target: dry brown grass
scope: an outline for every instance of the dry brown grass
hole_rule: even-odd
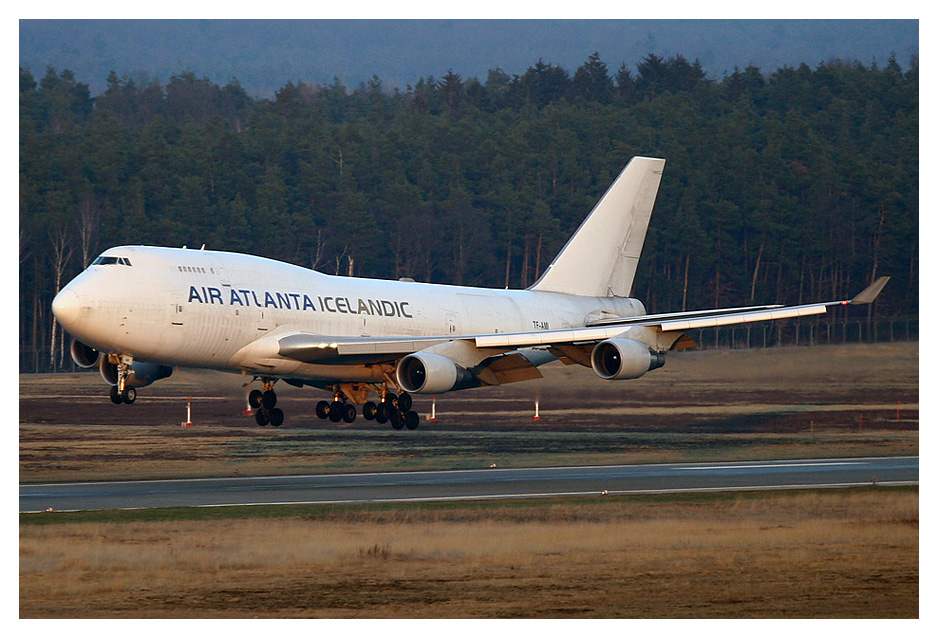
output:
[[[553,505],[469,510],[352,511],[334,515],[288,519],[20,526],[20,604],[22,616],[155,617],[331,616],[338,617],[913,617],[918,615],[918,496],[915,492],[875,491],[787,494],[701,502],[647,503],[619,499],[592,506]]]

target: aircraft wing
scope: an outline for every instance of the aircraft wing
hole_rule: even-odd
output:
[[[640,326],[657,328],[661,332],[681,332],[697,328],[712,327],[806,316],[826,313],[829,306],[868,304],[874,301],[890,278],[885,276],[877,280],[852,299],[786,307],[778,305],[705,310],[640,316],[625,318],[609,318],[598,321],[587,327],[570,329],[486,335],[475,337],[475,344],[480,348],[495,347],[507,347],[514,348],[526,346],[552,345],[589,342],[607,339],[620,334],[629,327]]]
[[[495,354],[528,347],[543,347],[596,342],[615,337],[631,327],[650,327],[662,333],[678,333],[697,328],[712,327],[824,314],[829,307],[872,303],[890,278],[885,276],[880,278],[852,299],[795,306],[773,305],[704,310],[598,320],[588,326],[568,329],[477,335],[456,335],[417,337],[332,337],[297,331],[277,338],[278,356],[296,361],[320,364],[391,362],[406,355],[445,344],[462,341]]]

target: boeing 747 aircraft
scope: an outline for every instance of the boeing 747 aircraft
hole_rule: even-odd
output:
[[[107,250],[54,297],[54,316],[73,337],[70,354],[80,367],[98,367],[115,403],[133,404],[137,389],[170,375],[176,365],[245,373],[262,386],[251,391],[248,398],[258,424],[279,426],[285,420],[274,390],[275,382],[326,389],[333,401],[320,401],[315,409],[319,418],[352,423],[360,405],[363,417],[400,428],[416,429],[420,418],[412,408],[412,393],[434,393],[541,378],[538,366],[554,360],[584,365],[606,380],[635,379],[663,365],[665,356],[690,329],[826,313],[828,306],[872,303],[889,278],[882,277],[853,299],[796,306],[757,306],[650,315],[630,292],[665,163],[664,159],[633,158],[537,282],[525,290],[505,290],[332,276],[257,256],[215,251],[125,245]]]

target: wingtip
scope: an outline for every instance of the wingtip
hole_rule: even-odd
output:
[[[861,304],[869,304],[874,302],[890,279],[890,276],[881,276],[850,301],[850,304],[854,305]]]

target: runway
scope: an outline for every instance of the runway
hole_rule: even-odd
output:
[[[771,490],[886,485],[918,485],[918,456],[898,457],[762,461],[504,469],[281,476],[44,484],[20,484],[19,512],[59,511],[248,505],[374,503],[525,498],[569,496],[646,494],[659,493]]]

